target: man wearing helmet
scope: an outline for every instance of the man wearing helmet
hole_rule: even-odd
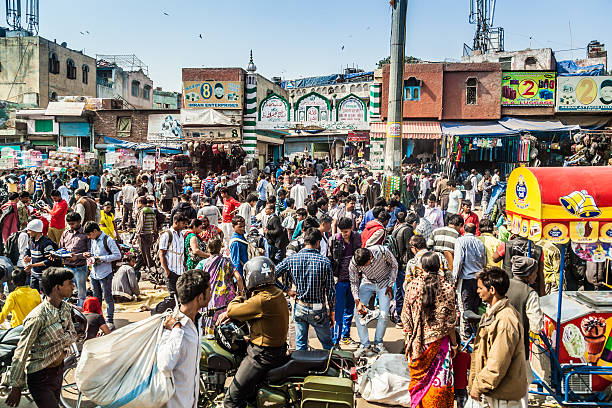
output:
[[[268,371],[285,363],[287,359],[287,350],[286,341],[288,329],[289,315],[287,302],[283,292],[275,285],[275,274],[273,261],[265,257],[255,257],[247,262],[243,269],[245,285],[250,296],[247,300],[239,295],[229,303],[227,311],[219,316],[218,324],[222,324],[231,319],[248,322],[250,326],[250,341],[246,357],[242,362],[226,394],[224,402],[224,407],[246,407],[246,400],[264,378]]]

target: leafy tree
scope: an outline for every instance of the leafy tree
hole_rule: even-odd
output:
[[[407,63],[418,63],[422,62],[420,59],[412,56],[405,56],[404,58],[404,62]],[[377,68],[381,68],[385,65],[390,63],[390,56],[387,57],[379,61],[377,65]]]

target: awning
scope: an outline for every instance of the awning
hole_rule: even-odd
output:
[[[519,133],[518,131],[511,130],[503,126],[496,121],[491,121],[489,122],[442,122],[442,133],[455,136],[492,136],[515,135]]]
[[[112,138],[113,137],[104,136],[104,142],[107,144],[111,144],[118,148],[122,149],[141,150],[155,149],[156,145],[153,144],[129,142],[124,140]]]
[[[85,102],[49,102],[48,106],[45,112],[45,116],[82,116],[85,106]]]
[[[181,109],[181,124],[188,126],[235,126],[239,124],[237,123],[227,116],[213,109]]]
[[[283,145],[284,144],[283,139],[267,136],[257,134],[257,141],[260,142],[266,143],[279,145]]]
[[[440,139],[441,137],[442,131],[440,127],[440,122],[434,121],[403,121],[403,133],[402,137],[406,139]],[[387,123],[383,122],[375,122],[371,124],[370,132],[377,134],[386,134],[387,130]]]
[[[440,127],[440,123],[436,121],[405,121],[403,124],[403,132],[402,137],[406,139],[440,139],[442,132]]]
[[[565,125],[558,121],[529,120],[507,117],[500,120],[499,123],[507,129],[522,132],[548,132],[571,131],[580,130],[580,125]]]
[[[59,132],[60,136],[71,137],[91,137],[91,128],[90,123],[86,122],[61,122],[59,125]]]

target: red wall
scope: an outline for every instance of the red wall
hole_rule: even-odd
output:
[[[420,101],[403,101],[403,114],[404,118],[421,118],[440,119],[442,111],[443,64],[438,64],[405,64],[404,75],[405,80],[412,77],[422,81],[421,90]],[[386,119],[388,115],[389,69],[390,65],[386,64],[383,68],[383,79],[381,109],[381,116]]]
[[[455,63],[453,64],[445,64],[444,70],[443,97],[443,107],[442,120],[467,120],[500,119],[501,115],[501,65],[496,63],[466,64]],[[477,91],[477,105],[466,105],[466,82],[468,78],[477,78],[478,82]]]
[[[245,72],[242,68],[182,68],[182,81],[203,81],[207,80],[224,81],[242,81],[244,76]]]

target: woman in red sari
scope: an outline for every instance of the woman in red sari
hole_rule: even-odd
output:
[[[456,320],[456,313],[455,291],[453,285],[447,282],[440,270],[440,261],[438,255],[432,252],[422,255],[421,262],[424,272],[411,281],[407,288],[401,317],[406,335],[406,355],[409,360],[409,365],[411,381],[409,387],[412,408],[452,408],[454,404],[454,394],[452,360],[457,350],[455,330]]]

